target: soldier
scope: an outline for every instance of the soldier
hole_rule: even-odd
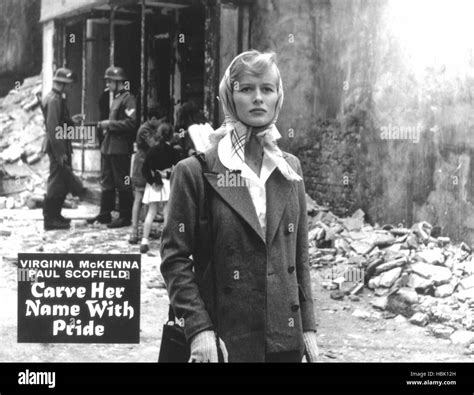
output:
[[[70,220],[65,218],[61,215],[61,209],[67,194],[72,191],[71,186],[71,173],[72,175],[71,163],[72,147],[71,140],[65,137],[65,133],[57,133],[63,128],[72,125],[80,120],[74,117],[74,121],[70,118],[67,107],[65,90],[67,90],[71,83],[75,81],[75,76],[73,72],[65,67],[57,69],[53,78],[53,87],[51,92],[46,95],[42,102],[42,107],[45,118],[46,134],[45,145],[42,150],[48,154],[50,162],[50,170],[47,185],[47,189],[43,205],[44,227],[45,230],[61,229],[68,229],[70,226]]]
[[[131,156],[137,127],[135,98],[125,87],[126,76],[124,70],[119,67],[112,66],[107,69],[104,76],[107,86],[114,96],[110,110],[109,119],[100,121],[97,126],[103,131],[104,138],[101,147],[101,183],[102,191],[100,213],[95,217],[88,220],[89,225],[97,221],[103,224],[107,223],[109,228],[117,228],[131,225],[131,214],[133,202],[133,196],[130,175]],[[120,216],[116,221],[111,222],[111,212],[115,206],[115,190],[119,192],[119,208]]]

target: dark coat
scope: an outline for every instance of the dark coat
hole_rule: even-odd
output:
[[[264,362],[266,353],[296,350],[302,352],[304,348],[303,331],[316,330],[308,258],[308,232],[304,182],[289,182],[276,168],[266,182],[267,209],[267,228],[264,236],[247,186],[222,186],[218,181],[229,170],[219,161],[216,147],[206,153],[209,172],[205,176],[212,186],[213,255],[217,288],[217,302],[213,290],[213,273],[209,265],[209,246],[204,199],[204,185],[199,161],[194,156],[183,160],[176,165],[171,176],[171,191],[161,244],[161,270],[166,283],[171,304],[178,319],[183,318],[185,334],[188,340],[201,331],[216,327],[229,353],[229,361]],[[295,171],[302,175],[299,160],[291,154],[283,153],[285,158]]]
[[[67,135],[68,131],[68,127],[75,126],[69,115],[65,95],[54,89],[46,95],[41,105],[45,120],[46,137],[41,151],[48,153],[50,163],[49,174],[46,187],[46,194],[48,198],[52,198],[64,196],[70,192],[76,195],[80,194],[83,188],[81,180],[73,173],[71,163],[72,147],[71,138]],[[66,158],[61,166],[60,159],[66,155]]]
[[[57,162],[62,156],[66,155],[70,156],[72,153],[72,148],[71,139],[65,137],[61,134],[67,132],[67,126],[73,126],[73,122],[70,118],[67,107],[65,96],[60,92],[54,89],[47,94],[42,102],[42,108],[45,120],[46,137],[45,144],[43,151],[52,156]],[[58,133],[57,127],[61,128],[62,133]]]
[[[134,96],[126,90],[121,90],[115,97],[111,105],[109,117],[110,125],[108,130],[101,145],[101,154],[129,155],[133,153],[133,143],[136,137],[137,128],[136,109],[136,104]]]

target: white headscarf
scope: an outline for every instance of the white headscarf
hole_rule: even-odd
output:
[[[215,144],[227,134],[230,134],[232,145],[232,155],[237,155],[243,162],[245,159],[245,145],[251,137],[253,128],[244,124],[238,120],[237,112],[234,104],[232,82],[230,76],[230,72],[236,61],[247,55],[254,53],[258,55],[258,51],[250,51],[239,54],[235,57],[227,69],[220,83],[219,90],[219,99],[222,106],[225,118],[222,126],[211,135],[211,141]],[[291,167],[283,157],[283,153],[278,147],[276,142],[281,136],[275,124],[282,106],[284,97],[282,82],[280,74],[277,68],[278,76],[278,99],[276,104],[274,117],[264,130],[260,131],[255,134],[262,145],[267,149],[266,152],[271,161],[275,164],[285,178],[292,181],[301,181],[302,179]]]

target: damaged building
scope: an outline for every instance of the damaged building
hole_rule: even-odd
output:
[[[69,112],[86,114],[86,122],[96,122],[100,120],[98,101],[105,87],[103,77],[105,69],[110,65],[118,65],[124,68],[129,79],[129,89],[137,98],[138,118],[143,122],[146,117],[146,108],[155,104],[168,110],[168,118],[172,121],[181,103],[192,100],[201,107],[215,126],[223,116],[219,114],[217,97],[220,78],[227,65],[237,53],[249,48],[249,1],[243,1],[188,0],[172,1],[105,1],[64,1],[59,4],[51,0],[42,0],[41,21],[43,28],[43,94],[51,88],[54,69],[63,66],[75,70],[79,78],[69,98]],[[83,155],[75,155],[74,167],[84,175],[98,173],[100,159],[97,142],[93,143],[81,141],[75,143],[75,149]]]
[[[303,1],[282,0],[228,1],[221,0],[131,1],[43,0],[41,4],[42,54],[42,90],[44,95],[51,87],[53,71],[61,65],[76,70],[78,79],[69,98],[71,113],[86,113],[88,123],[99,120],[98,98],[104,89],[103,72],[112,63],[124,67],[130,79],[130,89],[137,97],[140,120],[145,119],[147,105],[159,103],[166,107],[172,120],[182,102],[192,99],[203,107],[214,128],[218,127],[222,119],[217,98],[219,81],[225,68],[238,52],[250,48],[276,51],[285,91],[285,100],[277,125],[282,137],[279,146],[299,157],[303,167],[307,192],[319,204],[329,208],[340,217],[351,216],[358,208],[363,210],[369,223],[412,225],[423,220],[440,227],[442,235],[471,244],[474,240],[473,142],[471,109],[474,85],[472,61],[473,45],[457,29],[447,29],[440,48],[435,50],[424,44],[440,34],[438,27],[448,20],[468,32],[472,24],[458,15],[470,15],[440,0],[432,10],[432,18],[420,22],[424,1],[418,0],[416,7],[397,0],[325,0]],[[74,169],[85,178],[98,177],[100,153],[96,142],[78,141],[74,143]],[[1,151],[10,147],[2,134]],[[18,122],[5,112],[5,122]]]

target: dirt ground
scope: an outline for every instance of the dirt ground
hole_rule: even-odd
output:
[[[18,209],[12,210],[0,210],[0,311],[0,362],[153,362],[157,360],[161,335],[161,328],[167,316],[168,298],[159,270],[159,239],[151,240],[151,251],[142,257],[141,316],[141,335],[139,344],[69,344],[17,343],[17,294],[16,261],[18,252],[73,253],[139,253],[138,245],[132,246],[128,244],[128,228],[110,230],[106,226],[86,227],[83,219],[96,214],[98,207],[81,203],[78,209],[63,210],[63,215],[73,218],[73,227],[68,231],[43,231],[41,210]],[[348,300],[337,301],[330,298],[329,292],[321,287],[322,280],[316,270],[312,270],[313,288],[321,362],[473,362],[474,356],[466,354],[463,347],[454,345],[448,339],[439,339],[425,333],[426,329],[411,324],[401,316],[388,319],[370,305],[373,293],[365,288],[358,301]]]

